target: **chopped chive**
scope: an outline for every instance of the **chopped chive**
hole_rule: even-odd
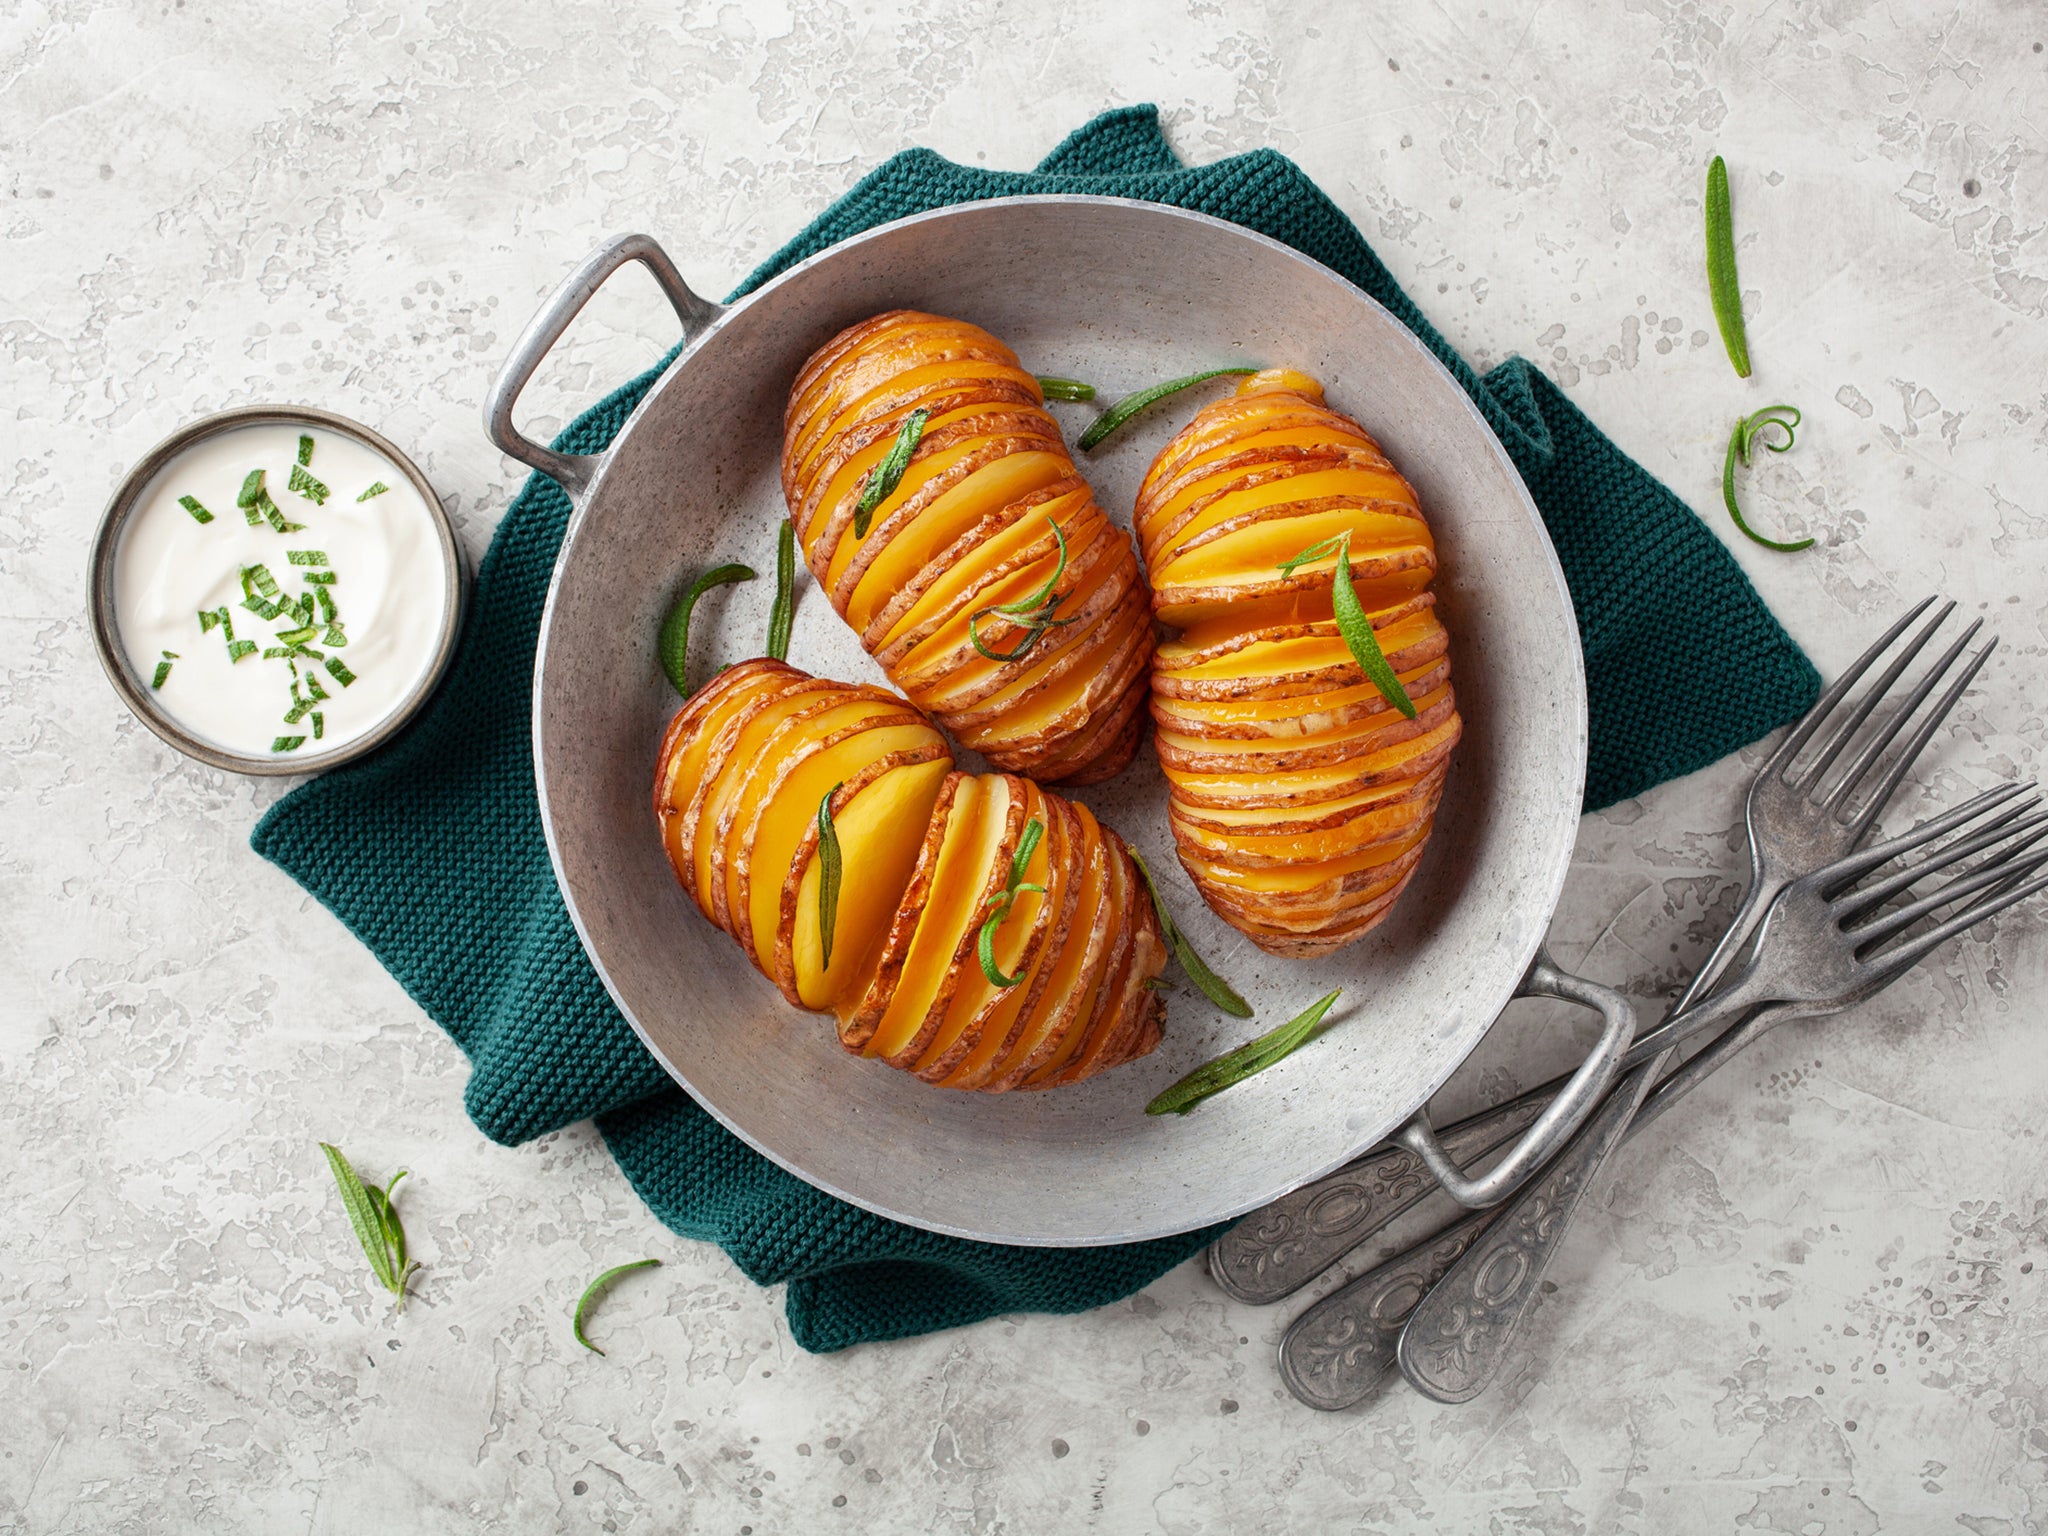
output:
[[[263,491],[265,472],[259,468],[248,473],[237,495],[237,506],[246,509],[256,508],[258,496]],[[258,519],[250,518],[252,523]]]
[[[271,748],[272,752],[286,752],[295,750],[304,744],[307,738],[303,735],[296,735],[284,736],[280,735],[274,738]]]
[[[311,714],[312,730],[313,739],[317,741],[324,737],[324,713],[316,711]]]
[[[1739,377],[1748,378],[1751,374],[1736,263],[1727,169],[1723,157],[1716,155],[1709,166],[1705,202],[1706,260],[1711,302],[1727,355]]]
[[[818,894],[818,914],[823,968],[829,970],[833,948],[837,906],[842,874],[842,856],[831,806],[833,796],[844,786],[842,781],[822,796],[816,813],[820,875]]]
[[[657,647],[660,663],[666,675],[679,694],[687,698],[690,692],[687,676],[687,653],[690,617],[696,602],[704,593],[717,586],[754,579],[755,571],[736,562],[714,567],[698,577],[668,613],[658,634]]]
[[[1017,896],[1026,891],[1042,893],[1047,889],[1043,885],[1025,882],[1023,878],[1044,834],[1044,822],[1034,815],[1026,825],[1013,856],[1006,887],[991,899],[991,910],[980,930],[977,941],[977,956],[985,977],[991,985],[1001,988],[1013,987],[1022,981],[1024,974],[1022,969],[1014,976],[1004,976],[994,956],[994,935],[1012,909]]]
[[[1197,1103],[1275,1064],[1319,1033],[1322,1020],[1341,995],[1341,989],[1330,992],[1287,1023],[1203,1065],[1159,1094],[1145,1108],[1147,1115],[1187,1114]]]
[[[594,1303],[602,1292],[619,1277],[631,1272],[661,1265],[658,1259],[649,1258],[617,1266],[607,1270],[594,1279],[584,1290],[574,1311],[572,1327],[575,1339],[587,1349],[602,1356],[605,1352],[589,1340],[585,1332],[585,1323]]]
[[[151,685],[152,690],[161,689],[172,672],[172,662],[178,659],[178,654],[164,649],[161,653],[162,658],[155,667]]]
[[[855,507],[854,530],[856,538],[865,538],[873,513],[883,500],[895,492],[913,456],[929,419],[929,411],[920,406],[906,419],[890,448],[869,476]]]
[[[336,574],[331,570],[308,570],[303,575],[303,581],[310,585],[331,585],[336,581]]]
[[[1131,857],[1143,878],[1152,900],[1155,912],[1169,947],[1182,970],[1215,1006],[1234,1017],[1251,1018],[1253,1011],[1247,1002],[1200,958],[1171,915],[1142,856],[1132,849]]]
[[[256,642],[245,640],[232,640],[227,647],[231,663],[237,662],[245,656],[256,652],[259,648]]]
[[[1750,463],[1752,448],[1760,434],[1774,426],[1782,430],[1783,442],[1764,441],[1763,446],[1770,451],[1781,453],[1792,447],[1802,415],[1797,408],[1789,405],[1772,405],[1737,421],[1724,456],[1722,490],[1725,504],[1737,527],[1752,540],[1769,548],[1783,552],[1796,552],[1812,546],[1816,540],[1811,537],[1796,541],[1777,541],[1757,532],[1744,518],[1735,495],[1734,471],[1738,455],[1745,466]]]
[[[329,565],[329,557],[324,551],[314,550],[295,550],[287,552],[287,558],[290,565],[304,567],[325,567]]]
[[[1077,446],[1084,451],[1092,449],[1154,402],[1198,384],[1218,377],[1251,375],[1259,370],[1248,365],[1208,370],[1168,381],[1124,396],[1101,413],[1080,436]]]
[[[356,676],[340,658],[333,656],[327,656],[324,662],[326,670],[345,688],[356,680]]]
[[[292,466],[288,479],[288,489],[317,504],[323,504],[330,494],[329,488],[305,469],[302,462]]]
[[[1095,398],[1096,392],[1093,386],[1077,380],[1055,376],[1036,376],[1044,399],[1077,402],[1088,402]]]
[[[178,499],[180,505],[201,525],[213,521],[213,514],[195,498],[189,495],[181,495]]]
[[[794,602],[793,590],[795,559],[794,528],[786,518],[780,525],[778,533],[776,594],[772,605],[765,654],[776,660],[786,660],[793,618]]]
[[[310,465],[314,448],[314,439],[309,435],[301,434],[298,439],[296,463],[301,466]]]
[[[387,492],[390,488],[383,481],[379,480],[374,482],[355,499],[359,504]]]
[[[1336,561],[1333,572],[1332,602],[1334,619],[1355,663],[1392,707],[1410,721],[1417,717],[1417,708],[1380,647],[1369,618],[1357,597],[1349,559],[1349,531],[1335,537]],[[1330,539],[1301,552],[1277,568],[1289,575],[1300,564],[1329,552]]]

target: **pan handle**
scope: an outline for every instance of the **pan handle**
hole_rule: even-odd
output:
[[[1476,1209],[1503,1201],[1549,1160],[1593,1111],[1613,1079],[1636,1032],[1637,1018],[1633,1005],[1618,990],[1562,971],[1540,947],[1514,997],[1552,997],[1597,1010],[1603,1017],[1603,1030],[1598,1044],[1509,1153],[1481,1177],[1469,1178],[1445,1151],[1430,1124],[1426,1106],[1391,1140],[1415,1153],[1455,1201]]]
[[[694,293],[660,245],[650,235],[631,233],[612,237],[585,259],[547,300],[521,336],[485,400],[485,430],[490,441],[509,456],[553,478],[578,503],[606,455],[568,455],[526,438],[512,422],[516,401],[538,367],[594,293],[623,265],[636,260],[649,269],[681,321],[685,345],[695,340],[724,313],[725,308]]]

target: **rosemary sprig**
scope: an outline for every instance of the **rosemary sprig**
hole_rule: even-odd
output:
[[[1022,981],[1024,973],[1021,969],[1016,975],[1005,977],[996,960],[993,947],[996,931],[1009,914],[1018,895],[1026,891],[1044,893],[1045,885],[1024,882],[1024,876],[1045,832],[1044,821],[1034,816],[1026,824],[1013,857],[1006,888],[990,899],[990,911],[979,932],[977,943],[977,955],[986,979],[997,988],[1013,987]]]
[[[1084,451],[1092,449],[1154,402],[1216,377],[1249,375],[1259,371],[1254,367],[1242,366],[1208,370],[1168,381],[1126,395],[1115,402],[1099,415],[1080,436],[1077,446]]]
[[[587,1318],[598,1297],[618,1278],[630,1272],[660,1266],[659,1259],[649,1258],[616,1266],[603,1272],[589,1283],[578,1300],[573,1317],[573,1333],[579,1344],[602,1357],[606,1352],[590,1341],[584,1331]]]
[[[409,1275],[420,1266],[408,1258],[405,1235],[392,1199],[399,1182],[408,1175],[403,1168],[391,1178],[388,1189],[363,1182],[339,1148],[322,1141],[319,1145],[325,1155],[353,1229],[378,1282],[397,1298],[397,1310],[402,1311]]]
[[[756,572],[742,564],[728,563],[701,574],[674,605],[664,620],[658,636],[658,653],[661,665],[672,685],[682,697],[687,698],[691,691],[687,678],[687,652],[691,614],[698,599],[706,592],[717,586],[754,579]]]
[[[1341,995],[1341,989],[1330,992],[1287,1023],[1196,1069],[1155,1097],[1145,1108],[1147,1115],[1187,1114],[1197,1103],[1275,1064],[1319,1033],[1322,1020]]]
[[[1057,562],[1055,571],[1039,590],[1010,604],[987,606],[970,615],[970,641],[976,651],[985,658],[1000,663],[1013,662],[1028,654],[1051,627],[1063,627],[1077,621],[1073,618],[1059,619],[1053,616],[1062,601],[1071,594],[1055,594],[1054,590],[1067,569],[1068,551],[1060,525],[1048,513],[1047,520],[1052,527],[1057,547]],[[978,627],[980,620],[990,615],[1004,618],[1025,631],[1023,638],[1012,650],[1005,652],[992,651],[980,637]]]
[[[1332,596],[1333,613],[1341,635],[1357,666],[1392,706],[1407,719],[1416,719],[1417,709],[1379,645],[1371,623],[1358,598],[1352,576],[1349,557],[1349,531],[1311,546],[1277,567],[1283,575],[1292,573],[1299,565],[1335,553]]]
[[[891,447],[869,476],[856,505],[853,527],[856,538],[865,538],[873,513],[883,500],[896,490],[912,458],[929,419],[929,412],[921,406],[913,411],[900,429]]]
[[[1769,427],[1776,427],[1782,430],[1783,442],[1764,438],[1762,446],[1774,453],[1783,453],[1793,446],[1802,415],[1796,407],[1782,404],[1766,407],[1737,421],[1723,459],[1722,492],[1725,504],[1737,527],[1752,540],[1769,548],[1784,552],[1796,552],[1814,545],[1815,539],[1811,537],[1795,541],[1777,541],[1757,532],[1744,518],[1735,496],[1735,467],[1738,457],[1745,466],[1750,465],[1752,446]]]
[[[1036,376],[1044,399],[1077,402],[1090,402],[1096,397],[1095,386],[1074,379],[1056,376]]]
[[[1144,880],[1167,943],[1182,971],[1213,1004],[1225,1013],[1241,1018],[1252,1018],[1253,1010],[1243,998],[1202,960],[1171,915],[1142,856],[1131,849],[1131,857]]]
[[[765,655],[777,660],[786,660],[793,619],[795,551],[794,527],[786,518],[779,527],[778,536],[776,580],[776,592],[771,611]]]
[[[843,780],[826,792],[820,801],[816,815],[820,878],[818,890],[818,920],[821,939],[822,969],[830,969],[836,923],[836,914],[842,874],[842,855],[831,805],[833,798],[843,786]]]
[[[1712,305],[1726,352],[1738,376],[1747,379],[1751,374],[1736,263],[1727,169],[1723,158],[1717,154],[1709,166],[1705,199],[1706,264]]]

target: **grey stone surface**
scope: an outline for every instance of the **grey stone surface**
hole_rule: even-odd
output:
[[[460,1113],[461,1057],[329,916],[246,849],[246,830],[278,790],[190,766],[122,714],[92,661],[81,582],[91,523],[128,461],[182,420],[245,399],[309,399],[369,421],[415,452],[477,552],[519,477],[482,442],[477,402],[537,299],[607,230],[648,228],[717,293],[887,153],[913,142],[995,166],[1024,166],[1102,105],[1156,98],[1192,160],[1270,143],[1296,156],[1353,215],[1436,321],[1482,365],[1525,350],[1716,528],[1826,671],[1906,601],[1939,586],[1997,625],[2004,647],[1935,750],[1920,805],[2039,766],[2048,569],[2047,21],[2037,5],[1382,4],[847,7],[615,3],[124,7],[48,0],[0,13],[0,477],[0,825],[0,1154],[12,1205],[0,1239],[0,1531],[1149,1531],[2038,1531],[2048,1517],[2048,1211],[2042,1186],[2044,912],[2004,917],[1854,1016],[1782,1031],[1639,1145],[1590,1205],[1508,1383],[1469,1408],[1442,1411],[1404,1392],[1326,1419],[1286,1398],[1272,1352],[1291,1310],[1236,1307],[1188,1265],[1128,1302],[1079,1319],[1031,1317],[820,1359],[794,1349],[773,1296],[652,1221],[584,1126],[515,1151],[482,1142]],[[1651,1000],[1671,993],[1733,900],[1740,760],[1589,819],[1554,938],[1560,958]],[[368,1290],[313,1142],[338,1139],[374,1174],[419,1169],[403,1201],[426,1271],[402,1319]],[[545,431],[667,344],[662,305],[637,277],[602,296],[532,398]],[[1757,379],[1741,384],[1721,359],[1699,269],[1700,169],[1715,150],[1731,160]],[[1719,456],[1734,414],[1782,397],[1809,412],[1798,449],[1750,477],[1757,519],[1821,541],[1799,557],[1745,545],[1718,511]],[[1562,1062],[1569,1040],[1512,1025],[1446,1094],[1465,1103]],[[645,1253],[667,1266],[622,1284],[597,1322],[609,1359],[573,1344],[566,1312],[590,1273]]]

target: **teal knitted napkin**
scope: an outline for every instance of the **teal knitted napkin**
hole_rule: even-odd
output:
[[[669,1080],[622,1019],[581,950],[553,880],[537,809],[527,707],[541,609],[570,506],[554,483],[536,474],[511,504],[478,571],[474,604],[453,672],[423,717],[387,749],[289,793],[257,825],[251,843],[333,910],[472,1059],[466,1108],[486,1136],[516,1144],[592,1116],[629,1181],[662,1221],[682,1235],[719,1244],[757,1284],[784,1283],[792,1336],[813,1352],[927,1332],[1013,1311],[1081,1311],[1127,1295],[1200,1249],[1214,1230],[1109,1249],[1010,1248],[933,1235],[869,1214],[806,1185],[745,1146]],[[864,229],[937,206],[1025,192],[1093,193],[1147,199],[1203,211],[1274,236],[1332,267],[1384,304],[1449,366],[1500,436],[1542,511],[1571,589],[1585,652],[1592,719],[1587,806],[1594,809],[1711,762],[1804,712],[1819,680],[1722,546],[1681,502],[1598,431],[1543,374],[1518,357],[1480,378],[1431,327],[1337,207],[1287,158],[1262,150],[1196,169],[1181,166],[1147,105],[1106,113],[1070,136],[1031,174],[987,172],[912,149],[884,163],[739,287],[743,295],[796,262]],[[555,446],[587,454],[608,443],[670,358],[579,417]]]

